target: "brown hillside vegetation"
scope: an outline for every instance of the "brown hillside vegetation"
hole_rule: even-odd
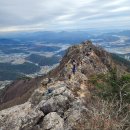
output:
[[[5,88],[4,92],[2,92],[0,99],[1,99],[0,106],[0,110],[3,109],[11,107],[15,105],[21,104],[26,102],[30,97],[34,91],[36,89],[37,89],[40,84],[40,82],[42,78],[43,77],[37,77],[39,78],[29,79],[23,79],[15,81],[11,84]]]

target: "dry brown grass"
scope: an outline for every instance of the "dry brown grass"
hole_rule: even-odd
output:
[[[118,102],[110,102],[112,103],[102,100],[98,99],[97,101],[97,98],[95,103],[95,101],[87,104],[89,119],[87,117],[86,119],[83,130],[130,130],[130,113],[129,104],[126,104],[122,105],[122,109],[120,110]]]

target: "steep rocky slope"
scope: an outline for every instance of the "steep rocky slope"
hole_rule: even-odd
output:
[[[33,93],[26,103],[19,105],[0,111],[0,129],[3,130],[101,130],[101,128],[108,130],[118,130],[119,127],[118,122],[114,121],[110,116],[109,119],[105,113],[100,113],[105,103],[103,103],[98,98],[93,96],[95,89],[93,85],[89,83],[89,78],[93,75],[99,74],[106,73],[112,68],[116,67],[119,73],[119,75],[125,72],[125,68],[114,63],[109,53],[108,53],[99,47],[95,47],[90,41],[86,41],[79,45],[73,46],[69,48],[66,54],[63,58],[59,66],[50,72],[42,79],[41,83],[37,89]],[[76,70],[75,74],[72,73],[73,63],[74,61],[76,64]],[[105,111],[109,113],[109,109],[105,108]],[[98,123],[95,121],[99,120],[102,122]],[[48,78],[52,78],[50,79],[48,83]],[[111,122],[115,122],[112,125]]]

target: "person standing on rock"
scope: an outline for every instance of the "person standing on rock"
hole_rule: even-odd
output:
[[[73,67],[72,68],[72,73],[75,74],[76,70],[76,61],[74,59],[72,62]]]

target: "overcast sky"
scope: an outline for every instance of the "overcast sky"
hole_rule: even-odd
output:
[[[0,30],[1,32],[6,31],[12,31],[33,30],[62,30],[81,29],[85,29],[92,28],[96,29],[103,28],[111,29],[112,28],[130,28],[130,0],[0,0]]]

